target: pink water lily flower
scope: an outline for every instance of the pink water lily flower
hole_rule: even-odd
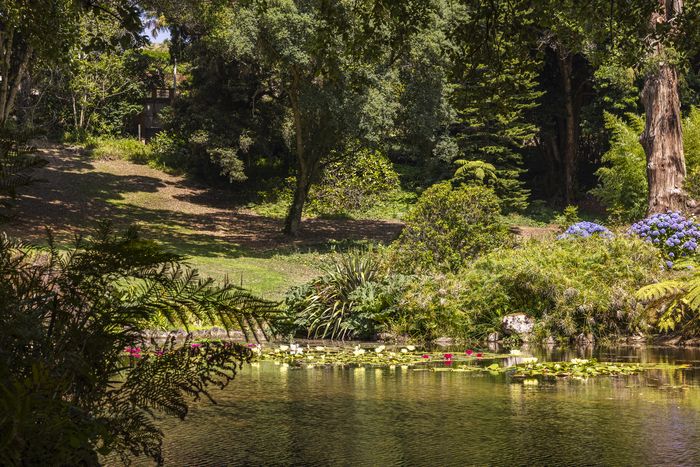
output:
[[[473,350],[469,349],[470,350],[466,350],[465,353],[466,355],[471,356],[473,354]]]
[[[199,348],[203,345],[199,343],[192,343],[191,346],[191,348]]]

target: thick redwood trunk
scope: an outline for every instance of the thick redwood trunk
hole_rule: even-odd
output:
[[[641,99],[646,112],[646,124],[640,140],[645,150],[647,161],[647,176],[649,189],[648,206],[648,214],[685,209],[687,201],[683,186],[686,173],[682,135],[682,126],[677,72],[674,65],[665,61],[661,43],[657,41],[650,50],[651,58],[658,63],[656,69],[646,77]],[[654,13],[651,20],[652,26],[669,21],[682,10],[682,0],[659,0],[662,7],[661,13]]]
[[[565,113],[565,135],[562,154],[562,158],[564,178],[564,200],[567,205],[572,204],[575,198],[577,157],[576,124],[576,118],[574,106],[574,99],[572,85],[572,79],[573,59],[571,54],[563,54],[562,51],[558,51],[559,65],[562,79]]]
[[[683,185],[686,173],[683,148],[680,106],[677,72],[674,66],[664,64],[654,73],[647,76],[641,98],[646,111],[646,127],[640,139],[647,155],[647,176],[649,188],[648,207],[648,214],[685,209],[686,197],[683,190]]]

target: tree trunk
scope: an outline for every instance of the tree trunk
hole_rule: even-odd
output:
[[[293,236],[297,236],[300,231],[303,208],[307,198],[313,175],[313,164],[307,159],[308,155],[305,150],[303,134],[302,116],[299,97],[299,78],[297,70],[292,70],[293,79],[289,91],[289,96],[291,104],[295,131],[296,153],[298,164],[298,172],[296,180],[296,186],[293,200],[287,215],[283,231],[286,235]]]
[[[656,42],[651,49],[652,62],[656,62],[656,69],[646,77],[641,97],[645,109],[646,117],[645,129],[640,138],[646,154],[647,164],[647,176],[649,189],[648,206],[648,214],[663,212],[670,210],[684,210],[687,200],[683,187],[686,172],[683,147],[679,91],[676,67],[663,59],[663,47],[660,42]],[[662,7],[661,13],[655,12],[652,17],[652,28],[657,24],[669,21],[682,10],[682,0],[660,0]]]
[[[564,200],[566,205],[572,204],[575,198],[577,158],[576,123],[573,92],[572,87],[572,79],[573,59],[572,55],[559,47],[557,52],[562,81],[564,98],[565,114],[565,128],[563,150],[563,160],[562,160],[564,176]]]
[[[664,64],[657,71],[646,78],[642,94],[642,101],[646,111],[646,125],[640,139],[645,150],[647,161],[647,176],[649,189],[648,212],[650,214],[672,210],[681,210],[685,208],[686,199],[683,188],[686,172],[683,147],[678,80],[676,70],[672,65]]]
[[[308,195],[311,183],[311,174],[306,170],[300,169],[298,175],[297,175],[296,186],[291,206],[285,221],[284,233],[291,236],[297,236],[300,231],[303,209]]]

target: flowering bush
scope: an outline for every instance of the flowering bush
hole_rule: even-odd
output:
[[[594,236],[598,236],[604,238],[612,238],[613,234],[606,227],[592,222],[584,221],[573,224],[568,229],[557,238],[561,239],[573,237],[579,237],[586,238]]]
[[[662,252],[668,267],[672,267],[674,259],[695,253],[700,241],[700,224],[686,218],[677,212],[668,212],[653,215],[632,225],[629,232],[636,235],[658,247]]]

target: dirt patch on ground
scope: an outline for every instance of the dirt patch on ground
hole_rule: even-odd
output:
[[[553,225],[542,227],[520,226],[515,226],[510,229],[516,235],[522,238],[527,239],[540,239],[552,237],[561,233],[561,227]]]
[[[71,235],[81,232],[98,221],[110,219],[117,225],[138,224],[146,230],[183,237],[176,241],[205,245],[207,240],[236,244],[242,248],[254,250],[269,250],[292,246],[301,247],[326,243],[333,240],[365,240],[390,241],[398,235],[403,225],[398,222],[339,219],[308,219],[304,221],[302,236],[292,239],[281,234],[282,220],[258,215],[237,205],[234,193],[201,185],[184,177],[171,175],[149,167],[119,160],[93,160],[79,150],[58,146],[50,146],[40,151],[50,164],[35,173],[41,182],[24,189],[16,204],[17,218],[2,227],[11,234],[32,240],[44,237],[42,225],[61,235]]]

